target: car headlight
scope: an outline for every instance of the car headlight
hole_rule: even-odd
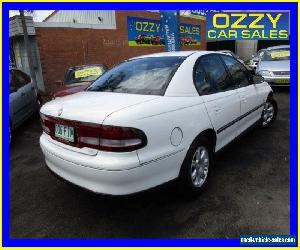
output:
[[[258,71],[258,75],[265,76],[272,76],[272,73],[270,71],[266,70],[260,70],[262,71]]]

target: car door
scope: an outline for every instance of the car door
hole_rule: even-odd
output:
[[[27,105],[26,95],[24,91],[23,90],[24,85],[25,87],[25,83],[19,76],[18,71],[13,69],[14,70],[10,70],[10,117],[13,128],[17,127],[26,117],[28,112]]]
[[[237,86],[237,91],[241,101],[241,116],[238,123],[238,134],[242,133],[242,132],[248,128],[260,119],[262,111],[263,105],[263,97],[258,84],[254,84],[251,73],[239,62],[233,58],[223,55],[222,54],[222,58],[229,71],[234,82]]]
[[[216,152],[235,138],[237,134],[237,122],[236,122],[240,115],[240,100],[234,85],[227,71],[223,62],[217,54],[208,54],[200,57],[195,66],[195,84],[198,91],[204,101],[211,122],[217,135]]]
[[[33,83],[30,76],[23,72],[24,71],[17,70],[18,73],[20,78],[22,79],[21,81],[25,83],[24,87],[23,88],[23,92],[25,93],[26,99],[28,106],[28,114],[31,114],[36,110],[37,106],[37,99],[36,101],[37,96],[36,91],[34,87]]]

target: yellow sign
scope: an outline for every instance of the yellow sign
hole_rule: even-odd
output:
[[[80,70],[75,71],[75,78],[81,78],[91,76],[100,76],[102,74],[102,70],[98,67],[89,67],[91,68],[87,68]]]
[[[276,58],[289,57],[290,55],[290,51],[278,51],[274,52],[271,52],[270,54],[272,58]]]

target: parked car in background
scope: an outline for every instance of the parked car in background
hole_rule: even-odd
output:
[[[88,65],[84,65],[71,67],[67,70],[63,81],[61,80],[56,81],[56,89],[53,98],[60,97],[73,94],[78,92],[83,91],[95,80],[107,71],[108,68],[105,65],[101,64],[92,64]]]
[[[281,46],[276,46],[267,48],[264,52],[260,60],[256,69],[256,74],[263,76],[268,83],[273,86],[289,86],[290,82],[290,45],[283,45]]]
[[[42,107],[41,118],[43,133],[40,138],[40,143],[47,165],[54,173],[70,182],[95,192],[117,195],[123,195],[141,191],[178,178],[180,189],[187,195],[200,193],[206,185],[212,168],[214,154],[233,140],[251,126],[257,123],[262,127],[269,127],[276,117],[277,107],[270,87],[261,76],[253,76],[237,59],[222,53],[203,51],[183,51],[152,54],[130,59],[113,68],[97,80],[84,92],[53,100]]]
[[[266,49],[262,49],[260,50],[254,55],[252,55],[252,58],[246,61],[245,64],[250,70],[254,70],[255,72],[258,63],[263,54]]]
[[[9,98],[9,118],[10,122],[9,131],[9,136],[10,142],[12,137],[12,132],[17,128],[22,125],[25,120],[26,120],[36,112],[38,111],[41,105],[41,98],[38,94],[31,79],[31,77],[24,72],[16,68],[9,68],[9,89],[10,93]]]

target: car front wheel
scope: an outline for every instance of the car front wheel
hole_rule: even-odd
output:
[[[262,112],[261,121],[261,126],[262,128],[266,128],[270,126],[273,122],[275,119],[277,115],[277,104],[275,100],[273,98],[269,97],[268,98],[265,104]]]

